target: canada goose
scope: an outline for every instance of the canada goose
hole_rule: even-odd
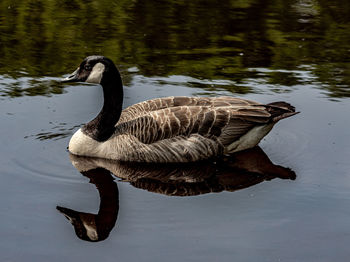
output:
[[[123,87],[121,77],[117,68],[111,60],[103,56],[89,56],[83,60],[79,67],[62,82],[84,82],[101,84],[104,95],[104,104],[102,109],[95,119],[86,124],[73,135],[69,143],[69,150],[72,154],[125,161],[148,162],[192,162],[239,151],[254,147],[272,128],[279,120],[296,114],[294,107],[285,102],[276,102],[265,105],[252,101],[230,97],[216,97],[212,98],[196,97],[170,97],[153,99],[136,104],[122,110],[123,96]]]

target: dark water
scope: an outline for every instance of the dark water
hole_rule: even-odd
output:
[[[345,0],[325,1],[320,0],[278,1],[250,0],[232,1],[59,1],[5,0],[0,2],[0,154],[1,177],[0,190],[0,261],[165,261],[346,261],[350,254],[350,163],[349,116],[350,108],[350,2]],[[284,100],[294,105],[301,114],[283,121],[253,151],[235,156],[226,163],[207,163],[190,166],[123,166],[107,162],[72,158],[66,150],[69,139],[77,128],[95,116],[102,103],[101,89],[93,85],[61,85],[58,81],[61,76],[72,72],[84,57],[93,54],[102,54],[114,60],[121,70],[125,87],[125,107],[140,101],[156,97],[175,95],[191,95],[202,96],[229,95],[265,102]],[[72,219],[75,230],[61,212]],[[120,177],[114,180],[109,171],[116,173]]]

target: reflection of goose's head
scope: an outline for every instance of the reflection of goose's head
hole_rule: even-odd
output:
[[[117,185],[113,180],[114,180],[109,171],[101,168],[97,168],[81,173],[90,179],[90,183],[94,184],[99,192],[100,198],[100,205],[98,214],[86,213],[59,206],[55,207],[72,223],[77,236],[81,239],[94,242],[100,241],[106,239],[115,225],[117,219],[119,208],[118,190]]]
[[[99,234],[97,230],[96,223],[96,215],[94,214],[79,212],[76,211],[71,209],[59,206],[55,207],[68,219],[73,226],[75,230],[76,234],[80,239],[94,242],[104,240],[108,235],[108,234],[102,237]]]

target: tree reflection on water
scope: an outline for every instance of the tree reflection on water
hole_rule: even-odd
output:
[[[0,63],[0,74],[6,74],[17,78],[25,72],[33,77],[46,76],[60,76],[88,54],[102,54],[111,58],[126,67],[137,66],[141,75],[151,76],[185,75],[197,78],[216,79],[229,79],[240,83],[252,78],[263,78],[268,83],[286,86],[305,83],[291,72],[283,74],[269,73],[263,76],[248,70],[250,68],[261,68],[295,70],[299,69],[304,65],[310,66],[316,84],[324,88],[331,97],[349,97],[350,72],[348,63],[350,56],[350,2],[344,0],[326,1],[308,0],[288,1],[276,0],[271,1],[259,0],[233,1],[226,0],[218,2],[213,0],[191,1],[106,1],[58,1],[6,0],[0,2],[0,49],[2,56]],[[253,91],[238,84],[226,88],[233,92],[246,94]],[[49,86],[45,89],[39,89],[38,94],[54,92],[58,90]],[[10,91],[6,96],[12,96]]]

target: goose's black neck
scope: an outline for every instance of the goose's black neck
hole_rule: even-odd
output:
[[[83,132],[95,140],[102,142],[108,140],[115,131],[115,126],[119,119],[122,111],[123,95],[123,90],[122,81],[119,73],[116,67],[114,67],[103,73],[103,76],[101,80],[101,84],[103,89],[104,101],[103,107],[99,114],[97,115],[95,119],[84,125],[82,129]]]

